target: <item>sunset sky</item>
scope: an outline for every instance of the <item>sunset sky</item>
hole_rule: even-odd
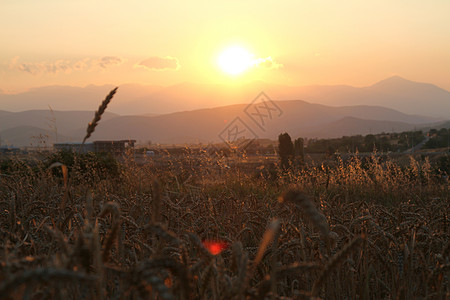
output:
[[[7,93],[19,92],[34,87],[53,85],[85,86],[90,85],[134,83],[165,86],[183,82],[208,83],[243,83],[258,80],[287,85],[332,84],[369,85],[395,74],[411,80],[433,83],[450,91],[450,1],[446,0],[355,0],[249,1],[184,1],[110,0],[106,1],[80,0],[1,0],[0,5],[0,90]],[[239,57],[225,57],[225,64],[238,64],[236,71],[227,72],[219,61],[227,53],[244,53]]]

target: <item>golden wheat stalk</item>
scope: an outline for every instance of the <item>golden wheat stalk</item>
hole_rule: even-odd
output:
[[[111,100],[115,94],[118,88],[119,87],[117,87],[110,91],[110,92],[102,102],[98,109],[95,113],[94,119],[89,123],[87,128],[86,135],[83,140],[82,145],[84,145],[86,140],[88,139],[95,130],[95,128],[98,124],[102,116]]]
[[[252,269],[254,270],[258,264],[259,264],[262,259],[267,248],[272,241],[276,235],[280,226],[280,221],[277,219],[273,219],[268,228],[264,234],[259,246],[257,253],[253,262]]]
[[[327,219],[322,212],[318,209],[316,207],[312,201],[307,195],[300,191],[295,188],[291,188],[282,194],[278,201],[283,202],[289,202],[293,203],[302,210],[304,218],[310,221],[313,225],[319,232],[322,239],[328,243],[330,236],[330,231]]]
[[[99,217],[103,217],[110,213],[112,218],[112,227],[106,239],[102,257],[103,262],[107,262],[109,258],[110,251],[116,238],[120,237],[119,236],[119,232],[121,225],[121,217],[120,219],[121,213],[120,208],[118,204],[114,202],[108,202],[104,207],[102,212],[99,215]]]
[[[162,190],[160,182],[156,179],[154,179],[152,183],[152,216],[151,214],[153,224],[157,224],[159,222],[160,218],[159,213],[160,215],[161,198]]]

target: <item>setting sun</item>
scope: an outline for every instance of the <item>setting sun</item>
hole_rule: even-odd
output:
[[[220,55],[218,59],[218,64],[221,70],[226,73],[232,75],[238,75],[244,72],[253,66],[255,62],[254,59],[254,55],[252,54],[244,48],[237,46],[233,46],[224,50]]]

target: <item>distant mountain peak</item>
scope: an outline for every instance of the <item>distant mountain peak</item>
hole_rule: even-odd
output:
[[[436,85],[431,83],[419,82],[406,79],[399,76],[395,75],[380,81],[369,87],[370,88],[376,88],[390,90],[399,90],[397,91],[406,90],[411,90],[413,89],[417,91],[421,90],[426,89],[428,93],[436,92],[436,91],[448,93],[448,91]]]
[[[411,81],[409,80],[408,80],[398,75],[394,75],[385,79],[387,81]]]
[[[389,77],[374,84],[373,86],[379,86],[392,85],[405,84],[410,84],[414,83],[414,82],[401,77],[397,75],[396,75]]]

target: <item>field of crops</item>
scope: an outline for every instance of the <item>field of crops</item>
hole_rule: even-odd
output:
[[[165,168],[156,168],[151,164],[138,165],[130,158],[120,165],[98,160],[77,158],[55,164],[59,157],[30,164],[21,160],[11,160],[0,174],[0,298],[5,299],[448,299],[450,295],[450,212],[449,183],[426,161],[412,160],[407,167],[401,167],[393,161],[373,159],[363,162],[356,160],[325,166],[319,164],[282,170],[275,165],[245,168],[223,166],[223,158],[207,154],[203,157],[175,156]]]

